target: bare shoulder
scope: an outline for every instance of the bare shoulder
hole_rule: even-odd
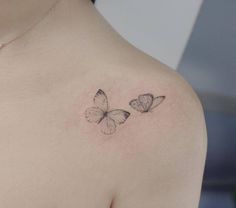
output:
[[[206,130],[202,107],[196,94],[186,81],[180,75],[148,57],[133,56],[119,64],[102,64],[96,67],[98,71],[88,72],[78,86],[72,88],[80,91],[78,101],[75,106],[78,110],[71,113],[75,116],[76,123],[72,133],[78,138],[82,138],[92,146],[95,157],[94,162],[97,166],[97,152],[105,172],[108,176],[105,181],[112,181],[113,203],[113,208],[125,207],[130,208],[156,207],[181,208],[197,207],[199,198],[206,151]]]
[[[154,153],[157,153],[156,147],[160,148],[162,143],[170,148],[178,151],[180,146],[188,150],[193,149],[201,150],[204,157],[206,146],[206,130],[203,110],[198,97],[189,84],[176,72],[170,69],[166,66],[149,58],[147,60],[142,58],[133,64],[112,65],[106,68],[112,68],[111,72],[107,69],[90,74],[83,80],[85,86],[89,86],[81,97],[84,97],[81,107],[81,117],[85,117],[88,123],[84,126],[89,133],[98,130],[91,127],[91,123],[94,123],[101,127],[100,136],[96,131],[95,135],[101,139],[108,138],[118,142],[120,141],[124,142],[128,149],[132,152],[132,145],[137,152],[139,147],[144,151],[146,147],[154,148]],[[107,124],[113,125],[113,129],[103,129],[102,123],[110,119],[114,121]]]
[[[132,208],[151,207],[176,207],[197,207],[199,198],[205,159],[207,139],[204,116],[201,104],[195,92],[181,76],[162,65],[152,66],[142,70],[129,71],[123,74],[117,76],[112,88],[109,94],[118,93],[119,97],[112,95],[113,103],[119,104],[131,114],[124,125],[114,136],[115,143],[119,148],[122,155],[120,162],[114,168],[117,185],[117,194],[114,201],[114,207],[128,207]]]

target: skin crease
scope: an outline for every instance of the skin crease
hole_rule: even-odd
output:
[[[82,207],[87,208],[173,208],[197,208],[198,204],[206,151],[206,132],[204,118],[200,102],[191,88],[177,73],[133,47],[117,34],[96,10],[89,0],[61,0],[45,18],[44,15],[56,1],[52,0],[16,0],[0,0],[0,43],[8,41],[22,33],[37,22],[41,20],[33,29],[0,51],[0,207],[9,208],[66,208]],[[84,115],[85,109],[94,106],[93,98],[98,89],[102,89],[107,94],[110,109],[123,109],[132,113],[125,123],[117,127],[116,133],[108,136],[101,133],[100,126],[86,121]],[[162,104],[150,112],[142,114],[129,107],[129,101],[145,93],[150,93],[156,96],[165,94],[166,98]]]
[[[55,0],[45,0],[41,1],[35,0],[26,0],[22,1],[16,0],[0,0],[0,6],[1,4],[0,11],[1,16],[0,21],[0,43],[3,42],[7,42],[12,39],[13,39],[17,36],[23,31],[27,29],[41,18],[43,13],[45,13],[51,5],[52,6],[55,2]]]

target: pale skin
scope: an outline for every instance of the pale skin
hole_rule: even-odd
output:
[[[12,208],[130,208],[197,208],[199,200],[206,150],[206,131],[203,113],[199,100],[189,85],[176,73],[164,65],[141,52],[122,39],[100,15],[89,0],[61,0],[53,10],[33,29],[0,51],[0,207]],[[0,0],[0,43],[6,42],[20,34],[43,17],[45,13],[56,1],[52,0],[15,0]],[[93,98],[98,89],[103,89],[108,96],[110,106],[115,109],[125,109],[132,114],[112,135],[105,135],[100,132],[99,126],[87,122],[84,116],[84,111],[93,105]],[[128,102],[144,93],[167,96],[162,104],[152,111],[143,114],[131,108]]]

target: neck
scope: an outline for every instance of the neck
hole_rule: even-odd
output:
[[[36,94],[43,93],[62,85],[65,83],[70,83],[74,80],[79,83],[77,79],[82,80],[84,76],[90,72],[101,74],[101,70],[110,70],[110,66],[120,62],[121,57],[128,57],[131,53],[120,53],[128,46],[124,42],[103,19],[96,10],[90,0],[60,0],[54,9],[35,26],[23,36],[19,38],[0,51],[0,98],[4,98],[11,97],[15,99],[19,96],[24,97],[31,97]],[[35,22],[36,16],[42,18],[42,13],[31,17],[31,22]],[[44,5],[44,12],[49,10],[52,4],[46,8]],[[41,2],[41,0],[36,0],[34,1]],[[50,2],[55,4],[55,1]]]
[[[74,16],[75,13],[72,12],[72,10],[76,10],[79,15],[84,8],[86,4],[88,5],[89,0],[44,0],[40,1],[36,0],[23,0],[20,4],[15,0],[10,1],[6,0],[1,4],[0,11],[0,48],[10,44],[20,37],[34,29],[39,23],[50,16],[51,17],[56,14],[56,10],[58,9],[60,10],[67,9],[67,16],[71,11]],[[57,13],[61,16],[66,13]],[[49,13],[55,13],[52,15]]]
[[[112,28],[97,11],[90,0],[51,0],[50,6],[40,6],[44,8],[44,14],[48,12],[48,14],[44,17],[42,12],[30,18],[29,22],[39,22],[34,27],[22,36],[8,45],[0,51],[0,62],[6,57],[19,57],[23,60],[22,56],[29,57],[33,54],[35,56],[44,54],[46,57],[48,53],[57,55],[57,60],[66,55],[76,58],[80,63],[89,64],[93,63],[95,65],[98,61],[100,64],[103,60],[106,64],[110,61],[119,61],[119,57],[123,56],[126,57],[126,54],[120,53],[124,48],[133,50],[131,45],[126,44],[123,40]],[[49,12],[53,5],[55,5],[53,9]],[[42,2],[49,1],[49,0],[42,0]],[[93,60],[91,63],[91,56]],[[41,2],[37,0],[34,1]]]

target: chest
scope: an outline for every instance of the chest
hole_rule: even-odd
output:
[[[103,156],[98,156],[98,150],[92,144],[88,142],[78,133],[75,137],[58,128],[57,121],[58,117],[51,116],[55,113],[50,107],[46,107],[46,103],[41,103],[41,107],[32,102],[2,103],[0,110],[0,207],[15,208],[15,207],[24,208],[40,208],[45,207],[47,208],[82,207],[86,208],[109,207],[110,200],[108,192],[110,186],[109,175],[106,176],[106,163]]]

